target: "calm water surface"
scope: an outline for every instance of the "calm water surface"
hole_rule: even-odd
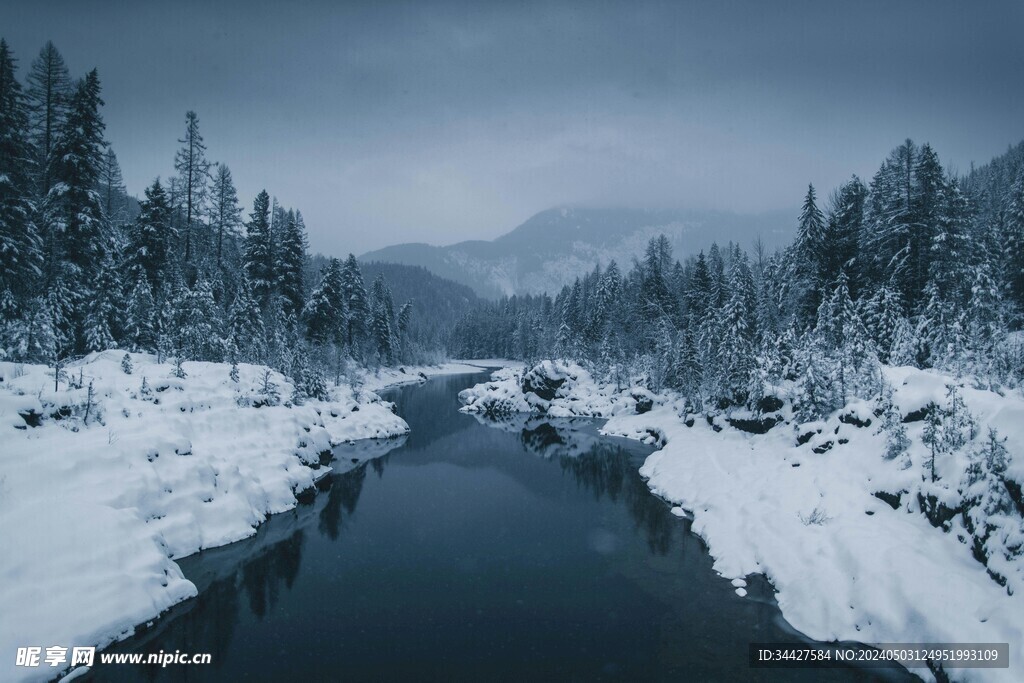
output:
[[[648,490],[636,471],[651,449],[634,442],[598,436],[596,423],[520,417],[496,424],[457,412],[457,391],[487,378],[484,374],[443,378],[386,393],[413,429],[408,438],[337,448],[335,468],[347,471],[330,476],[293,511],[272,517],[253,538],[181,560],[182,571],[199,586],[199,596],[166,614],[150,629],[110,649],[117,652],[211,652],[210,666],[98,666],[87,679],[109,681],[618,680],[774,681],[875,680],[881,672],[857,670],[757,670],[746,666],[749,641],[803,642],[783,620],[765,581],[752,577],[746,599],[716,573],[701,541]]]

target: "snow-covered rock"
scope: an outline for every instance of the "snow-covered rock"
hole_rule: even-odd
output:
[[[227,364],[183,362],[184,377],[175,377],[175,367],[144,354],[131,354],[131,375],[122,368],[123,351],[106,351],[69,365],[56,389],[52,367],[0,362],[0,589],[0,680],[47,679],[60,669],[14,667],[16,647],[103,645],[131,634],[135,627],[195,593],[195,586],[183,576],[173,559],[249,537],[267,516],[294,507],[297,495],[331,469],[320,465],[334,445],[355,440],[405,434],[409,426],[391,410],[394,406],[367,389],[334,388],[330,401],[294,402],[292,385],[284,376],[259,366],[240,364],[236,383]]]

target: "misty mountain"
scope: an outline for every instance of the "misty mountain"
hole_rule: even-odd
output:
[[[792,238],[797,210],[778,211],[756,215],[742,215],[718,211],[564,208],[556,208],[539,213],[508,233],[491,241],[473,240],[442,247],[418,243],[400,244],[363,254],[360,261],[383,261],[421,266],[442,277],[467,285],[482,297],[557,291],[576,277],[592,270],[596,264],[606,265],[612,258],[624,266],[641,255],[650,237],[663,233],[670,239],[676,256],[682,258],[708,248],[714,242],[724,245],[732,240],[750,248],[759,237],[769,250],[782,246]]]

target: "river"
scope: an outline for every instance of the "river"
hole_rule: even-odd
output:
[[[518,417],[497,424],[458,412],[457,392],[487,378],[486,374],[443,377],[385,393],[412,428],[406,438],[338,447],[334,466],[349,470],[324,477],[316,494],[304,495],[296,509],[270,518],[253,538],[186,558],[179,563],[200,593],[132,638],[109,648],[114,652],[210,652],[211,665],[100,665],[88,679],[121,681],[554,680],[844,681],[875,680],[883,672],[852,669],[784,670],[750,669],[747,664],[748,642],[807,642],[785,623],[765,579],[752,577],[745,598],[715,572],[705,546],[664,502],[652,495],[636,471],[651,449],[633,441],[599,436],[597,422]],[[887,673],[890,681],[907,676],[899,671]]]

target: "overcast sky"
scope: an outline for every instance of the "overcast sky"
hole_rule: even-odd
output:
[[[103,87],[108,138],[120,158],[129,191],[137,195],[156,176],[168,176],[188,109],[197,111],[210,158],[230,165],[247,212],[261,187],[304,214],[313,250],[342,255],[411,240],[442,244],[470,238],[494,238],[541,210],[563,204],[728,209],[743,213],[798,206],[808,181],[825,193],[854,172],[869,178],[890,149],[907,137],[931,142],[944,161],[963,171],[1024,138],[1024,6],[1023,2],[708,2],[704,3],[492,2],[339,3],[327,2],[61,2],[5,0],[0,5],[0,31],[19,58],[22,75],[47,38],[53,40],[76,77],[97,66]]]

